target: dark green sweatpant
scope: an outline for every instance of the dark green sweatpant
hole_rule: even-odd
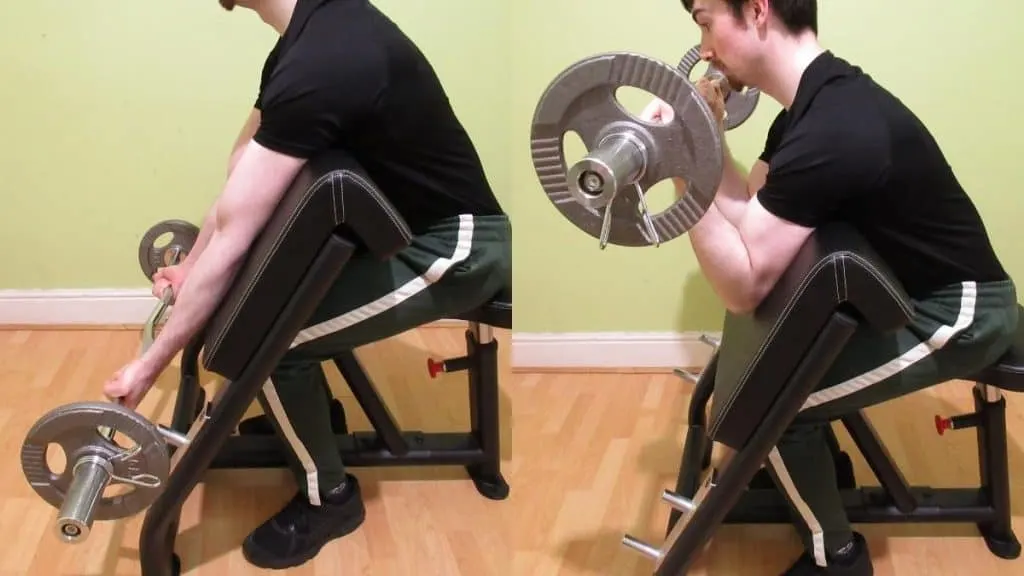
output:
[[[413,239],[411,245],[385,262],[367,254],[357,256],[350,261],[286,353],[259,394],[259,403],[292,453],[290,458],[301,491],[317,506],[322,495],[342,482],[346,471],[336,446],[329,417],[329,401],[322,364],[346,351],[405,332],[426,323],[455,316],[486,302],[511,280],[511,227],[507,216],[462,216],[438,223]]]
[[[827,440],[830,422],[846,414],[954,379],[967,376],[995,362],[1011,346],[1018,322],[1017,296],[1013,283],[1008,281],[996,283],[967,282],[942,289],[914,302],[916,313],[910,325],[893,333],[883,335],[865,328],[854,335],[769,457],[769,470],[777,486],[787,497],[806,548],[821,566],[826,566],[827,558],[852,539],[852,530],[840,498],[832,455]]]

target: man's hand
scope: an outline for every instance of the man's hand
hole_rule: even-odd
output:
[[[727,81],[723,78],[710,78],[706,76],[702,76],[695,84],[697,90],[709,105],[717,126],[719,133],[724,132],[725,109],[725,91],[727,88]]]
[[[153,288],[152,293],[157,299],[162,298],[164,292],[169,286],[173,291],[173,299],[177,299],[178,294],[180,293],[181,287],[188,275],[190,268],[182,265],[176,265],[172,266],[159,268],[153,278]]]
[[[105,396],[113,402],[117,402],[130,409],[135,410],[155,382],[158,372],[154,372],[140,359],[129,363],[116,372],[104,385],[103,390]]]
[[[720,133],[724,131],[725,109],[725,100],[726,80],[717,78],[701,77],[695,84],[696,89],[708,104]],[[640,115],[641,120],[657,124],[669,124],[675,120],[675,111],[670,105],[658,98],[654,98],[645,108]]]

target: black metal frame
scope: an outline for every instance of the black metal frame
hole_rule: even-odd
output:
[[[881,485],[856,487],[840,490],[851,523],[975,523],[991,552],[1002,559],[1016,559],[1022,548],[1012,529],[1004,397],[999,389],[984,382],[976,382],[974,389],[974,413],[951,419],[956,429],[977,427],[980,485],[976,487],[938,488],[909,485],[863,412],[846,415],[841,420]],[[832,328],[837,335],[824,345],[821,337],[807,356],[766,420],[759,425],[751,443],[732,457],[716,479],[715,486],[691,514],[673,509],[668,524],[668,538],[656,576],[684,574],[719,524],[790,524],[792,515],[784,495],[776,488],[756,487],[749,484],[787,426],[845,342],[848,328]],[[690,500],[700,492],[701,479],[710,464],[711,444],[706,434],[706,408],[714,387],[714,377],[718,356],[716,352],[697,382],[689,408],[689,421],[675,493]],[[801,373],[809,366],[816,367],[815,376],[800,380]],[[843,323],[837,312],[832,324]]]
[[[287,466],[285,447],[275,435],[231,435],[288,346],[356,249],[356,245],[340,236],[331,235],[268,333],[277,336],[263,340],[239,379],[223,385],[214,399],[208,402],[198,381],[199,357],[205,335],[197,335],[184,350],[180,385],[170,429],[189,434],[189,446],[173,450],[173,468],[162,493],[146,511],[140,538],[140,561],[143,576],[178,576],[181,564],[174,551],[181,507],[207,470],[221,468],[274,468]],[[501,474],[498,407],[497,346],[489,326],[470,321],[466,334],[467,356],[449,362],[449,369],[468,369],[472,428],[468,433],[426,433],[401,431],[353,353],[340,356],[334,361],[377,432],[337,435],[339,450],[347,466],[465,465],[479,492],[488,498],[505,499],[510,489]]]

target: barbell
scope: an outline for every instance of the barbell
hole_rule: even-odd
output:
[[[115,520],[132,516],[147,508],[159,495],[170,473],[171,461],[169,446],[184,447],[190,442],[185,435],[148,420],[133,410],[115,403],[98,401],[82,401],[56,407],[39,418],[27,433],[21,448],[21,465],[26,479],[35,492],[58,511],[56,529],[59,539],[69,543],[83,542],[87,537],[95,520]],[[179,220],[168,220],[152,226],[140,240],[139,259],[143,273],[151,280],[158,267],[174,265],[191,250],[198,236],[198,229],[190,223]],[[174,296],[169,287],[146,322],[142,335],[141,353],[145,352],[153,342],[156,327],[162,320]],[[51,444],[60,445],[66,457],[65,469],[58,473],[47,463],[47,450]],[[109,496],[104,494],[107,489],[118,484],[127,486],[128,492]],[[125,436],[132,444],[123,446],[114,441],[115,432]],[[166,244],[157,245],[157,239],[169,233],[173,236]]]
[[[712,203],[723,176],[724,152],[721,136],[710,107],[689,77],[700,59],[698,46],[688,51],[676,67],[640,53],[620,52],[598,54],[578,61],[561,72],[546,88],[535,109],[531,131],[531,150],[534,167],[544,192],[561,214],[577,227],[599,240],[599,245],[640,246],[658,245],[683,235],[702,218]],[[675,120],[667,125],[648,122],[627,111],[616,98],[617,89],[627,86],[645,90],[674,109]],[[727,86],[725,130],[736,128],[751,116],[759,100],[759,91],[753,89],[734,91],[720,72],[710,65],[704,74]],[[645,195],[656,184],[672,177],[686,181],[686,193],[664,211],[652,215],[646,204]],[[589,153],[570,167],[567,163],[563,142],[567,133],[577,132]]]

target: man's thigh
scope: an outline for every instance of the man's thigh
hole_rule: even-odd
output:
[[[289,357],[330,358],[339,352],[390,337],[430,322],[454,316],[483,304],[511,280],[511,236],[507,217],[471,217],[465,216],[440,223],[412,240],[411,245],[386,261],[367,254],[361,254],[350,260],[293,343]]]
[[[805,403],[796,423],[830,420],[859,409],[884,402],[950,380],[967,376],[995,362],[1012,343],[1018,321],[1015,292],[1011,283],[974,284],[965,283],[938,292],[927,300],[915,302],[915,315],[908,327],[888,333],[880,333],[865,327],[856,332],[824,377],[821,384]]]

